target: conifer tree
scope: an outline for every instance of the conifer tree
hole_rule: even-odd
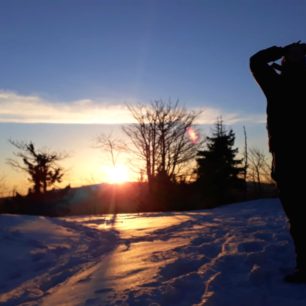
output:
[[[13,168],[21,170],[28,174],[28,179],[33,185],[32,189],[29,190],[30,193],[39,194],[46,193],[48,187],[53,186],[56,182],[60,183],[64,174],[62,168],[56,163],[65,157],[57,153],[52,153],[44,151],[37,150],[32,142],[26,143],[21,142],[17,142],[10,140],[10,143],[20,151],[14,154],[23,161],[21,164],[18,160],[12,159],[8,159],[8,164],[12,166]]]
[[[198,152],[197,167],[198,184],[205,197],[209,199],[215,204],[227,202],[232,200],[234,192],[243,191],[245,187],[245,181],[243,178],[243,174],[245,170],[244,166],[242,164],[243,159],[237,158],[238,148],[234,148],[235,138],[235,134],[231,128],[228,132],[226,129],[221,118],[218,118],[211,136],[206,138],[206,148]]]

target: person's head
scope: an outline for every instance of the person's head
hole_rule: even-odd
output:
[[[304,44],[298,43],[294,43],[285,47],[285,52],[284,56],[282,60],[282,65],[286,68],[295,68],[306,67],[306,56],[305,58],[306,52],[306,45]]]

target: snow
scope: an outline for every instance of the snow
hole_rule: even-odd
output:
[[[288,284],[283,281],[283,277],[294,269],[295,259],[293,244],[289,234],[287,221],[278,199],[267,199],[229,205],[209,210],[182,212],[126,214],[56,218],[10,215],[0,215],[0,305],[152,305],[195,305],[216,306],[231,305],[268,306],[306,305],[306,284]]]

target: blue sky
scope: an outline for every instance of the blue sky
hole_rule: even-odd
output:
[[[239,129],[244,125],[250,130],[250,143],[261,144],[266,151],[265,116],[265,99],[250,73],[248,65],[249,57],[258,50],[274,45],[285,45],[304,38],[306,25],[306,1],[278,1],[264,0],[245,1],[143,0],[108,0],[26,0],[0,0],[0,118],[2,133],[22,139],[37,139],[38,145],[46,139],[38,136],[35,128],[29,129],[27,135],[19,134],[17,126],[7,122],[34,124],[38,122],[45,123],[107,123],[128,121],[121,107],[124,103],[142,102],[147,103],[155,99],[178,99],[188,108],[204,108],[203,123],[208,123],[218,115],[223,115],[225,122]],[[5,169],[5,160],[9,147],[6,139],[1,139],[0,166]],[[51,137],[49,146],[58,145]]]

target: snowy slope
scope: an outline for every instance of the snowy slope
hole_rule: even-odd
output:
[[[1,269],[0,284],[0,304],[9,305],[81,305],[178,305],[240,306],[265,305],[269,306],[306,305],[306,285],[292,285],[283,282],[282,277],[294,268],[294,250],[288,231],[288,225],[278,200],[259,200],[226,206],[212,210],[176,213],[119,214],[115,216],[72,217],[64,219],[12,216],[8,215],[0,216]]]
[[[117,233],[113,230],[110,230],[98,232],[94,230],[85,229],[81,225],[54,218],[50,218],[30,216],[6,215],[0,215],[0,305],[18,305],[25,301],[35,301],[42,297],[49,289],[66,280],[71,276],[83,269],[86,269],[100,259],[100,256],[114,248],[118,239]]]

